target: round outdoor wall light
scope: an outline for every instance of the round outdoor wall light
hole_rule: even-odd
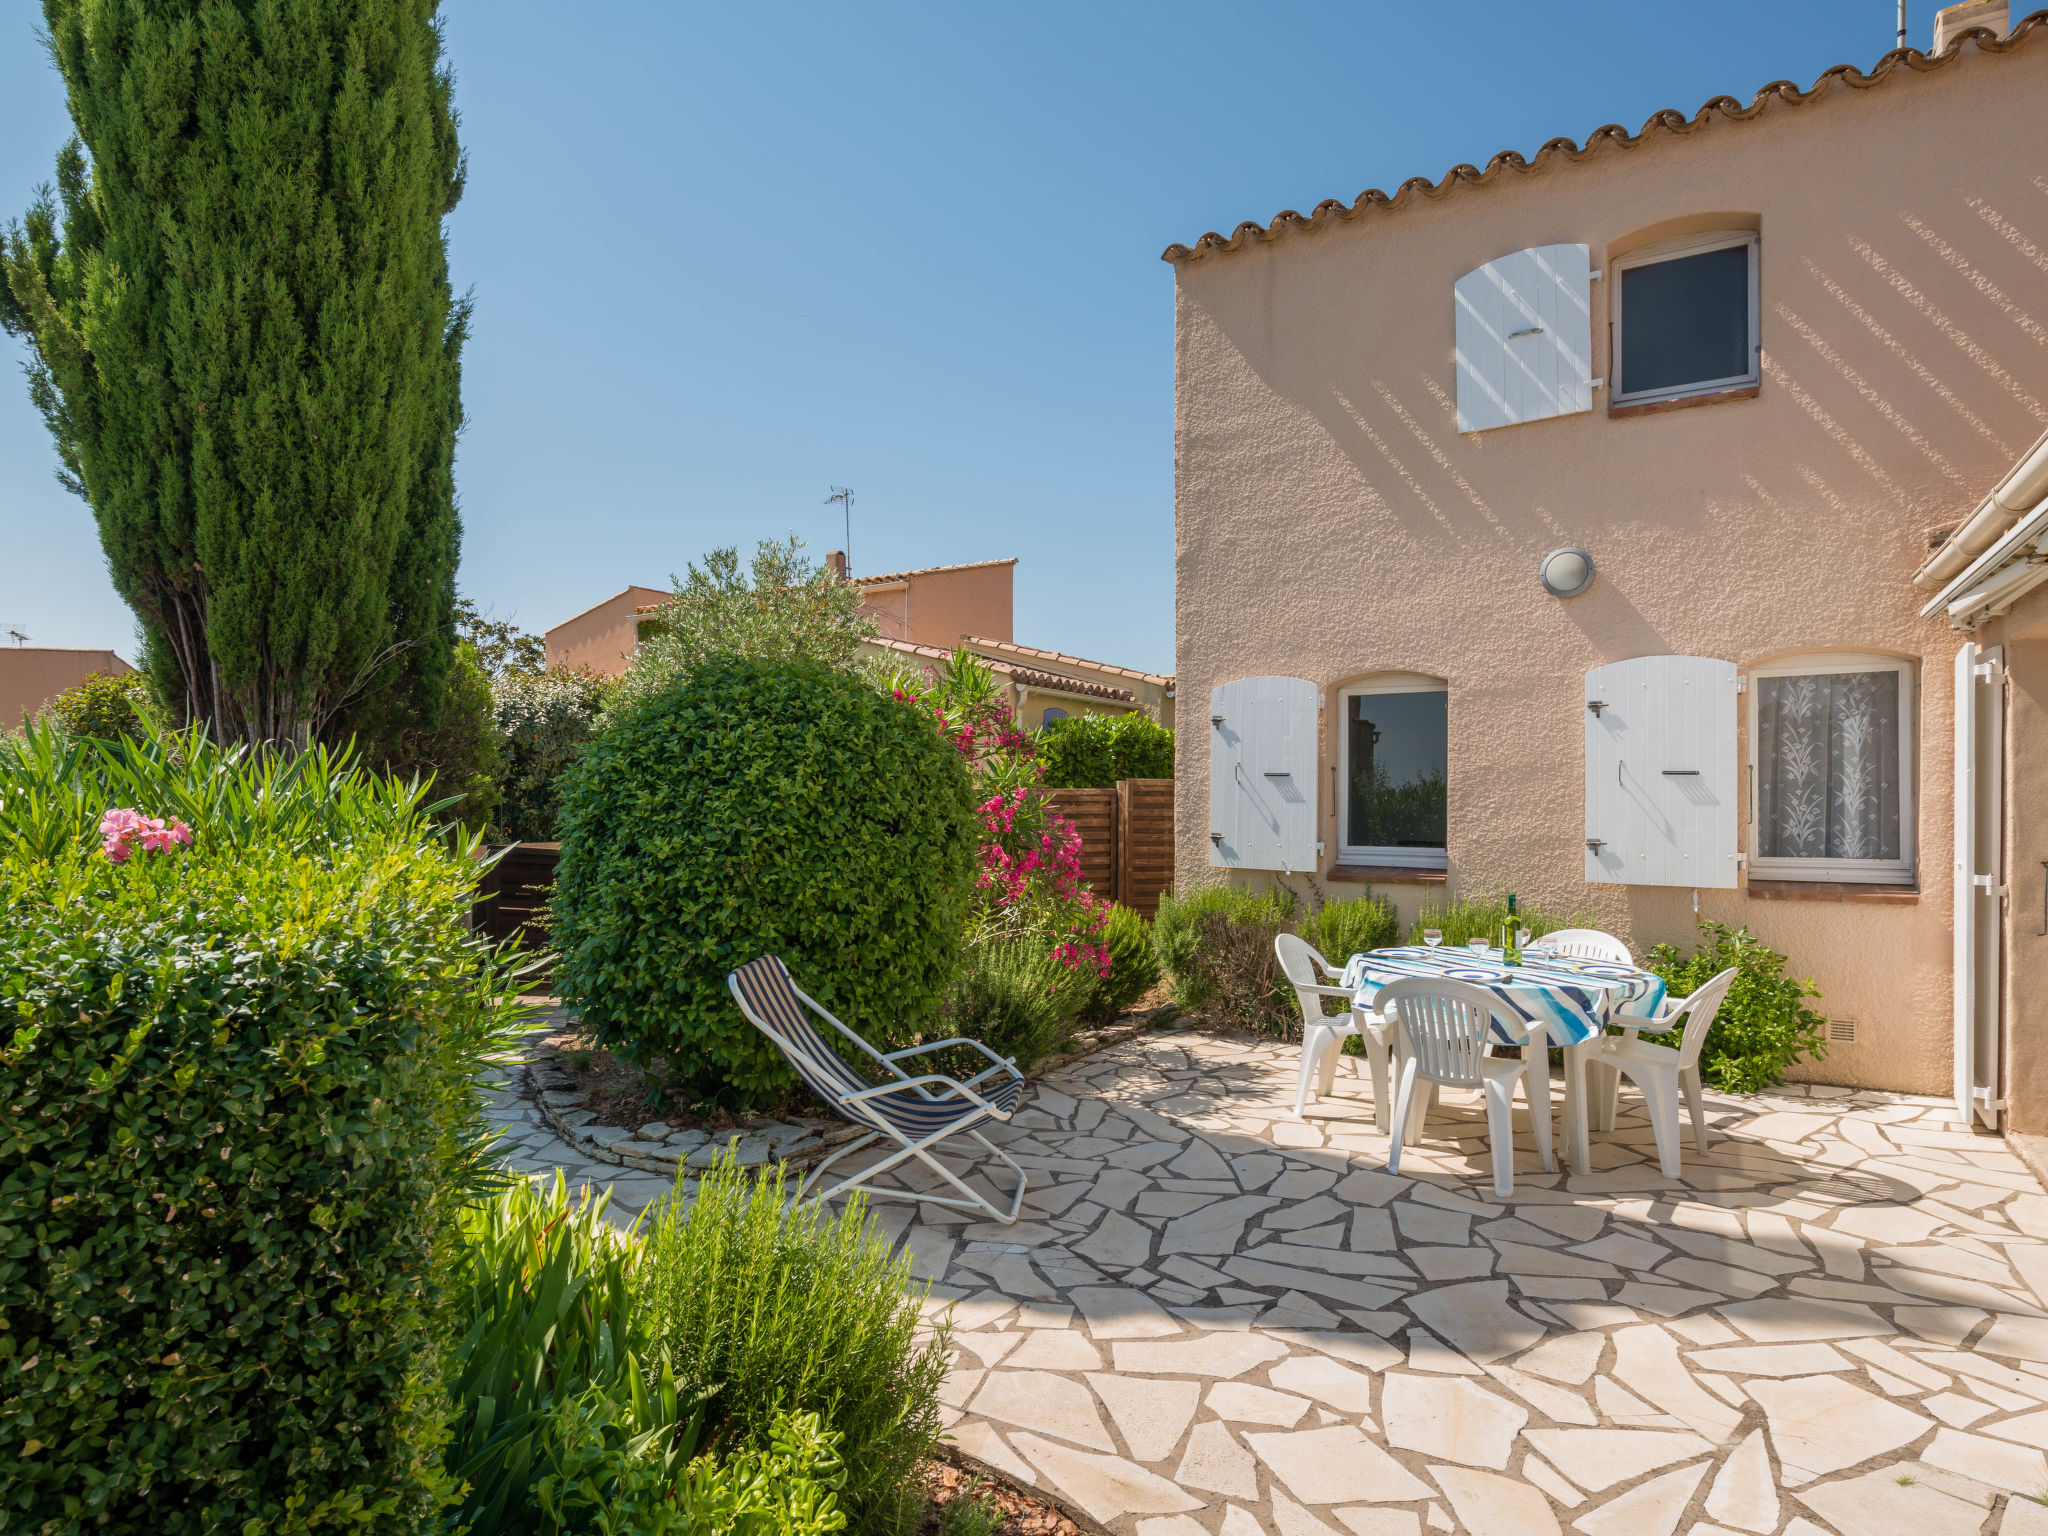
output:
[[[1539,568],[1539,578],[1545,590],[1552,595],[1561,598],[1573,597],[1585,591],[1594,579],[1595,568],[1592,556],[1582,548],[1568,546],[1556,550],[1545,556]]]

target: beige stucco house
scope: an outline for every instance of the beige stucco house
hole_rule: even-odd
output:
[[[95,675],[120,676],[136,670],[110,650],[10,646],[0,648],[0,729],[9,729],[42,712],[57,695]]]
[[[1013,640],[1015,557],[848,578],[857,589],[878,633],[862,650],[893,665],[942,672],[954,649],[963,647],[985,658],[1012,691],[1019,719],[1032,728],[1069,714],[1147,712],[1170,727],[1173,723],[1174,678],[1018,644]],[[586,669],[607,677],[623,676],[637,653],[641,627],[656,616],[671,592],[633,585],[544,633],[549,669]],[[827,555],[827,568],[846,576],[845,554],[835,550]]]
[[[2006,28],[2000,5],[1945,16],[1936,47],[1734,99],[1471,166],[1168,248],[1176,279],[1177,677],[1211,717],[1182,747],[1176,864],[1250,882],[1369,882],[1412,916],[1432,891],[1504,889],[1591,920],[1636,947],[1692,940],[1694,916],[1747,925],[1818,983],[1835,1044],[1810,1078],[1960,1096],[1983,1123],[2048,1131],[2048,624],[2048,457],[2037,443],[2048,424],[2048,11]]]

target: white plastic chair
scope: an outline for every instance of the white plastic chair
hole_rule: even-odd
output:
[[[1482,1089],[1485,1103],[1497,1198],[1506,1199],[1512,1195],[1514,1158],[1513,1095],[1517,1081],[1522,1085],[1544,1171],[1555,1171],[1549,1087],[1547,1037],[1541,1028],[1529,1026],[1503,1008],[1496,997],[1480,986],[1445,978],[1423,977],[1396,981],[1381,988],[1373,999],[1383,1014],[1393,1017],[1402,1042],[1393,1124],[1406,1130],[1419,1079],[1442,1085]],[[1513,1030],[1530,1028],[1530,1038],[1519,1059],[1486,1055],[1490,1025],[1496,1016]],[[1398,1175],[1404,1135],[1394,1136],[1387,1171]]]
[[[1602,1068],[1603,1129],[1611,1129],[1619,1074],[1626,1074],[1639,1085],[1650,1117],[1663,1175],[1676,1180],[1680,1175],[1679,1093],[1683,1091],[1692,1120],[1697,1149],[1703,1156],[1708,1150],[1706,1113],[1697,1063],[1704,1041],[1738,971],[1729,967],[1641,1027],[1662,1032],[1684,1025],[1684,1034],[1676,1050],[1629,1035],[1608,1037],[1588,1063]]]
[[[1587,929],[1567,929],[1542,935],[1532,940],[1532,945],[1545,946],[1571,958],[1610,962],[1633,966],[1636,962],[1627,947],[1619,940],[1599,930]]]
[[[1317,974],[1335,981],[1344,973],[1298,935],[1282,933],[1275,938],[1276,955],[1282,970],[1295,991],[1302,1013],[1304,1037],[1294,1116],[1301,1119],[1314,1082],[1316,1096],[1332,1093],[1336,1066],[1344,1038],[1357,1034],[1365,1045],[1373,1083],[1375,1126],[1385,1134],[1390,1123],[1389,1052],[1392,1030],[1382,1015],[1373,1009],[1354,1004],[1352,989],[1321,984]],[[1352,1004],[1349,1016],[1326,1016],[1322,1010],[1322,997],[1339,997]]]

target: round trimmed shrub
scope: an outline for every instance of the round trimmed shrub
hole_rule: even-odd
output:
[[[974,879],[977,826],[967,766],[922,710],[822,662],[716,658],[624,711],[562,777],[560,795],[562,844],[553,908],[560,994],[600,1042],[636,1060],[664,1057],[667,1076],[703,1100],[740,1108],[785,1094],[796,1081],[777,1052],[743,1017],[725,984],[730,970],[765,953],[780,955],[800,987],[882,1051],[911,1044],[935,1019],[956,963]]]

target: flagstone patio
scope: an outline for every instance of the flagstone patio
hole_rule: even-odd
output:
[[[968,1454],[1125,1536],[1548,1536],[1569,1529],[1589,1536],[2048,1535],[2048,1195],[1998,1138],[1968,1133],[1940,1100],[1814,1086],[1741,1099],[1710,1094],[1716,1137],[1704,1158],[1687,1143],[1682,1181],[1661,1177],[1639,1101],[1627,1093],[1615,1132],[1594,1136],[1592,1174],[1542,1174],[1524,1133],[1513,1199],[1494,1202],[1479,1104],[1448,1093],[1396,1179],[1384,1171],[1387,1141],[1372,1132],[1367,1081],[1339,1074],[1337,1097],[1289,1118],[1297,1050],[1270,1042],[1182,1033],[1145,1036],[1072,1063],[1037,1084],[1022,1111],[990,1136],[1031,1172],[1025,1219],[1009,1227],[906,1201],[877,1201],[874,1212],[954,1321],[956,1356],[945,1394],[950,1434]],[[514,1167],[614,1185],[623,1213],[661,1196],[665,1182],[574,1160],[510,1091],[499,1105]]]

